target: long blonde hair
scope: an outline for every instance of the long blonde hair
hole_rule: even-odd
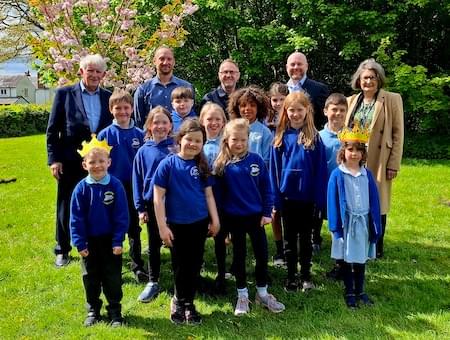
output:
[[[295,92],[289,94],[285,99],[274,139],[274,146],[279,148],[282,144],[283,138],[285,131],[289,126],[289,120],[287,110],[294,102],[305,107],[306,111],[305,120],[298,137],[298,144],[303,144],[305,149],[314,149],[315,142],[318,136],[318,132],[314,125],[314,113],[312,104],[307,95],[302,92]]]
[[[227,123],[224,129],[223,135],[220,146],[220,151],[214,163],[214,174],[221,176],[223,175],[226,166],[233,158],[231,151],[228,144],[228,139],[232,133],[238,131],[242,131],[249,135],[249,124],[247,120],[243,118],[236,118]],[[248,151],[248,145],[247,148]]]

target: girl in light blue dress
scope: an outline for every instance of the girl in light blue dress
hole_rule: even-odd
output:
[[[354,309],[358,307],[358,303],[372,306],[373,302],[364,291],[365,264],[367,260],[375,258],[375,248],[376,242],[381,233],[381,226],[380,207],[377,188],[371,172],[363,166],[367,156],[365,144],[345,134],[341,134],[340,139],[343,143],[337,155],[337,161],[339,165],[331,174],[328,186],[327,206],[328,210],[328,222],[329,228],[333,235],[332,242],[331,257],[336,260],[345,260],[342,270],[345,289],[345,302],[349,308]]]

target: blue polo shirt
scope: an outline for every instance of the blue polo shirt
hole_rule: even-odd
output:
[[[173,155],[167,157],[161,161],[156,171],[153,184],[166,189],[165,199],[165,203],[167,223],[182,224],[190,224],[199,221],[208,217],[208,212],[205,193],[205,188],[212,185],[212,175],[205,181],[200,176],[196,160],[185,160],[177,155]]]
[[[156,76],[138,87],[134,95],[134,115],[136,126],[142,128],[146,118],[151,109],[159,105],[163,106],[165,108],[171,113],[173,109],[171,103],[171,95],[173,90],[178,87],[188,87],[192,89],[195,99],[195,93],[192,84],[175,76],[172,76],[171,80],[165,85],[161,83],[159,78]]]

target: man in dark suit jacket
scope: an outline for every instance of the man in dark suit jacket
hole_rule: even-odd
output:
[[[315,125],[318,130],[321,130],[326,121],[323,111],[325,102],[329,94],[328,86],[320,82],[307,78],[308,63],[305,54],[298,52],[294,52],[288,57],[286,65],[286,71],[290,78],[287,84],[290,93],[295,92],[303,91],[309,95],[314,108],[314,119]]]
[[[105,75],[106,63],[100,55],[88,55],[80,60],[80,67],[81,81],[74,85],[58,89],[55,96],[47,127],[47,143],[48,165],[53,176],[58,181],[56,227],[55,266],[62,267],[69,263],[69,253],[71,249],[70,240],[69,218],[71,194],[75,186],[87,173],[82,169],[81,158],[77,152],[81,147],[82,141],[91,140],[91,133],[96,133],[111,124],[111,115],[109,111],[109,99],[111,92],[101,88],[99,85]]]

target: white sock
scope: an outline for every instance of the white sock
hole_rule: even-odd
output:
[[[266,298],[268,294],[267,287],[267,285],[263,287],[255,287],[257,288],[257,292],[260,297],[262,298]]]
[[[237,289],[239,299],[240,297],[244,297],[248,299],[248,290],[247,288],[243,288],[241,289]]]

